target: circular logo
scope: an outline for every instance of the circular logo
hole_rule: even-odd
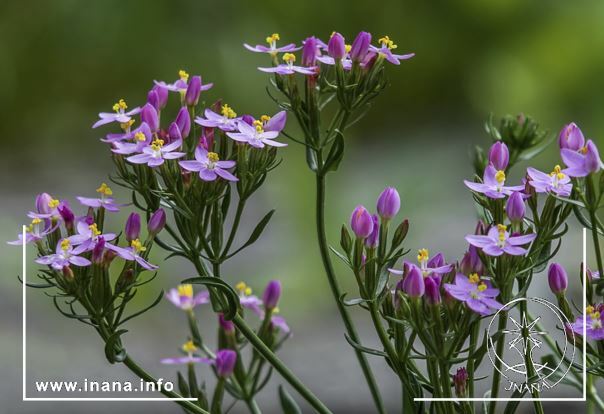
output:
[[[487,346],[489,358],[497,371],[509,381],[509,391],[530,391],[536,388],[540,391],[545,388],[551,388],[557,385],[565,376],[569,370],[575,355],[575,339],[573,331],[565,328],[570,322],[559,308],[553,304],[541,298],[518,298],[509,302],[496,313],[492,317],[488,327],[488,339]],[[547,345],[543,346],[546,339],[555,342],[563,357],[553,361],[551,357],[540,359],[545,356]],[[498,321],[502,312],[507,312],[507,327],[501,331],[498,327]],[[529,310],[529,304],[534,319],[528,319],[525,312],[523,317],[518,305],[527,302],[523,305]],[[497,343],[501,335],[504,346],[498,351]],[[571,364],[563,364],[564,360],[571,361]]]

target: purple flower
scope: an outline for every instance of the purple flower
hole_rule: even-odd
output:
[[[294,54],[290,53],[285,53],[283,56],[284,64],[280,64],[276,66],[272,67],[258,67],[259,70],[264,72],[271,73],[276,73],[282,75],[291,75],[295,73],[299,73],[305,75],[316,75],[318,72],[318,67],[314,66],[310,67],[298,66],[294,65],[296,58]]]
[[[156,132],[159,128],[159,120],[158,113],[154,106],[148,103],[143,106],[140,117],[141,117],[141,121],[147,124],[152,132]]]
[[[353,42],[351,47],[350,54],[350,59],[355,62],[362,62],[368,53],[372,38],[371,34],[367,32],[361,31],[357,36]]]
[[[383,219],[388,220],[393,218],[397,214],[400,209],[400,198],[399,194],[396,189],[391,187],[386,187],[380,195],[377,201],[377,209],[379,216]]]
[[[491,228],[487,235],[467,235],[465,238],[469,243],[481,249],[486,254],[490,256],[499,256],[505,253],[512,255],[523,255],[528,252],[526,249],[518,246],[527,244],[531,242],[536,238],[537,234],[529,234],[517,236],[511,236],[507,230],[507,226],[500,224]]]
[[[154,81],[155,85],[169,91],[181,93],[181,96],[185,96],[188,86],[189,74],[183,70],[179,70],[178,74],[179,78],[175,82],[171,84],[161,81]],[[209,89],[213,86],[212,82],[204,85],[202,83],[200,86],[200,91],[204,91]]]
[[[132,163],[137,164],[146,164],[152,168],[157,167],[163,164],[165,160],[177,159],[187,154],[183,152],[174,151],[182,146],[182,140],[177,140],[169,144],[164,146],[164,140],[156,138],[151,144],[143,148],[142,153],[128,157],[127,160]]]
[[[140,239],[131,240],[130,247],[124,248],[112,245],[107,245],[108,249],[113,251],[122,258],[128,261],[134,261],[144,268],[144,269],[151,270],[157,269],[159,267],[149,263],[139,255],[146,250],[146,247],[138,240]]]
[[[529,177],[529,184],[539,193],[554,193],[557,195],[566,197],[570,195],[572,190],[571,178],[563,172],[558,164],[550,174],[546,174],[531,167],[526,170]]]
[[[126,103],[122,98],[116,103],[114,104],[112,109],[116,112],[110,113],[103,112],[98,114],[100,118],[91,128],[96,128],[103,125],[113,122],[118,122],[122,124],[130,123],[131,117],[141,112],[141,108],[137,107],[127,112],[125,111],[128,107]]]
[[[182,107],[177,114],[174,122],[176,123],[180,131],[182,138],[187,138],[190,132],[191,128],[191,119],[189,115],[188,109],[186,107]]]
[[[150,141],[152,137],[152,133],[149,125],[144,122],[137,128],[127,132],[116,134],[108,134],[105,139],[100,140],[103,142],[112,143],[114,147],[113,152],[120,153],[130,153],[121,150],[122,146],[125,146],[125,148],[134,147]],[[122,142],[133,139],[134,143]],[[119,149],[120,151],[116,151],[115,149]]]
[[[425,285],[424,278],[420,270],[417,266],[413,264],[409,264],[407,274],[403,280],[403,284],[402,285],[403,291],[413,298],[417,298],[423,296],[425,291]]]
[[[428,249],[423,248],[418,250],[417,260],[419,264],[419,268],[423,277],[436,277],[440,283],[441,275],[449,273],[453,268],[453,264],[446,264],[444,256],[442,253],[437,253],[434,257],[430,258]],[[400,275],[407,273],[407,272],[395,269],[387,269],[392,273]],[[417,266],[409,261],[404,261],[403,265],[404,265],[408,272],[409,266]]]
[[[455,284],[444,283],[445,291],[458,300],[464,302],[473,311],[483,316],[491,314],[493,310],[498,311],[504,306],[494,299],[499,295],[499,290],[491,287],[489,281],[481,281],[480,277],[476,274],[472,274],[469,278],[461,274],[457,274],[455,278]]]
[[[416,53],[412,53],[403,55],[393,54],[392,51],[398,47],[388,36],[384,36],[378,40],[380,47],[370,46],[371,50],[384,58],[391,63],[396,65],[400,65],[400,60],[404,60],[412,58]]]
[[[476,246],[470,245],[467,252],[464,255],[460,264],[460,269],[463,274],[468,275],[472,273],[484,274],[485,272],[484,264],[482,262],[478,254],[478,249]]]
[[[560,132],[558,141],[560,149],[569,149],[574,151],[578,151],[585,146],[585,139],[583,134],[579,127],[573,122],[564,126]]]
[[[66,202],[61,202],[57,199],[55,199],[47,193],[42,193],[36,196],[36,208],[37,212],[29,212],[28,217],[32,218],[59,220],[63,219],[58,208]]]
[[[80,219],[76,226],[77,234],[69,237],[68,238],[70,242],[73,246],[79,246],[79,250],[83,252],[92,250],[101,238],[106,242],[114,240],[117,236],[113,233],[102,234],[97,228],[97,224],[93,222],[92,219]]]
[[[169,90],[164,87],[158,85],[154,85],[152,89],[152,91],[156,93],[158,100],[156,109],[159,111],[164,108],[167,104]]]
[[[222,378],[227,378],[233,373],[237,359],[237,353],[230,349],[222,349],[217,351],[215,361],[214,361],[216,369],[217,375]]]
[[[488,154],[489,162],[498,170],[504,170],[507,168],[509,161],[509,151],[507,145],[501,141],[496,141],[491,147]]]
[[[262,302],[258,297],[252,294],[252,289],[243,282],[240,282],[235,285],[235,289],[239,292],[239,296],[240,304],[244,307],[249,309],[257,315],[262,318],[264,317],[264,313],[261,308]]]
[[[25,242],[26,244],[37,241],[41,240],[46,236],[54,231],[58,227],[58,223],[53,227],[50,220],[43,220],[37,217],[34,217],[30,225],[26,227],[25,240],[23,240],[23,234],[20,232],[17,240],[7,242],[7,244],[12,245],[21,245]]]
[[[106,183],[102,183],[100,187],[96,189],[96,192],[100,194],[100,198],[76,197],[81,204],[88,207],[99,208],[103,208],[108,211],[113,212],[119,211],[120,205],[116,204],[112,195],[113,193],[110,187],[107,186]]]
[[[239,179],[226,170],[235,166],[235,161],[220,161],[217,153],[213,152],[209,152],[201,146],[197,146],[195,153],[195,160],[191,160],[179,161],[179,165],[184,169],[190,171],[198,172],[200,178],[204,181],[214,181],[219,176],[229,181],[237,181]]]
[[[464,180],[465,185],[472,190],[476,192],[485,194],[488,197],[495,199],[503,198],[515,191],[522,191],[525,186],[505,186],[505,182],[506,176],[504,170],[496,170],[494,166],[490,165],[486,167],[483,179],[483,183],[477,183]]]
[[[370,236],[373,230],[373,220],[371,215],[364,206],[360,205],[353,210],[351,215],[350,222],[350,226],[355,235],[359,238],[364,239]]]
[[[271,280],[268,284],[264,291],[263,296],[263,300],[265,309],[270,310],[276,308],[278,302],[281,294],[281,283],[277,280]]]
[[[57,209],[65,225],[68,230],[72,230],[73,228],[73,224],[75,220],[75,216],[68,203],[66,202],[62,202],[64,203],[60,203]]]
[[[244,47],[249,50],[253,52],[264,53],[268,53],[274,56],[278,53],[289,52],[296,51],[301,49],[301,47],[298,47],[293,43],[280,47],[276,47],[276,42],[281,39],[278,33],[274,33],[266,38],[266,42],[267,42],[269,46],[258,45],[254,46],[244,43]]]
[[[441,281],[437,278],[427,277],[424,279],[425,289],[425,297],[427,302],[432,305],[437,305],[441,303],[440,287],[439,282]]]
[[[148,222],[147,227],[148,232],[150,236],[154,236],[158,234],[164,227],[166,223],[166,215],[165,211],[161,208],[157,209],[151,216]]]
[[[320,52],[318,43],[316,38],[314,36],[306,38],[303,43],[302,60],[302,65],[307,67],[311,66],[315,66],[317,57],[320,56]]]
[[[549,268],[548,273],[548,281],[550,288],[553,293],[557,295],[563,293],[566,289],[568,285],[568,277],[566,272],[564,268],[560,264],[556,263],[552,263]]]
[[[159,361],[163,364],[174,365],[200,363],[213,364],[213,360],[209,358],[196,357],[193,353],[197,351],[197,348],[192,341],[189,341],[182,346],[183,353],[184,352],[188,355],[184,357],[165,358]]]
[[[273,315],[271,318],[271,326],[280,330],[284,333],[287,334],[290,332],[290,328],[285,319],[281,316],[277,315]]]
[[[274,130],[264,130],[268,126],[273,127],[273,124],[269,124],[270,120],[265,124],[262,120],[255,120],[252,126],[242,121],[236,123],[239,132],[227,132],[227,135],[232,139],[239,142],[244,142],[256,148],[263,148],[267,145],[277,147],[283,147],[288,145],[274,140],[278,136],[280,131]]]
[[[140,216],[137,212],[132,212],[128,217],[125,225],[125,229],[124,233],[127,241],[130,242],[135,239],[139,238],[141,226],[141,221]]]
[[[43,265],[48,265],[57,270],[61,270],[65,267],[70,265],[70,264],[78,266],[88,266],[92,263],[88,259],[78,256],[80,254],[85,250],[80,246],[74,248],[69,239],[65,238],[60,240],[57,244],[55,254],[39,257],[36,262]]]
[[[455,389],[456,397],[463,398],[467,396],[467,384],[469,376],[465,367],[460,367],[457,371],[453,376],[453,380]]]
[[[379,217],[375,214],[373,214],[372,217],[373,224],[373,228],[371,233],[365,240],[365,245],[368,249],[369,248],[373,249],[377,247],[379,243],[379,236],[380,232]]]
[[[575,322],[570,325],[574,333],[578,335],[583,336],[585,328],[587,339],[595,340],[604,340],[604,306],[600,305],[598,307],[590,306],[586,307],[586,324],[584,324],[584,316],[582,315],[577,318]]]
[[[202,84],[201,76],[193,76],[188,84],[188,86],[185,95],[185,103],[190,106],[194,106],[197,105],[200,96]]]
[[[328,55],[337,60],[343,58],[346,54],[346,47],[344,38],[339,32],[334,32],[331,36],[328,42]]]
[[[207,108],[204,112],[205,118],[199,117],[195,118],[195,123],[208,128],[218,128],[223,131],[228,132],[233,131],[237,129],[237,114],[229,105],[225,104],[221,106],[221,115]]]
[[[523,197],[522,193],[518,192],[513,192],[510,196],[506,204],[506,213],[509,219],[513,222],[517,222],[522,221],[525,215],[525,206]]]
[[[563,172],[572,177],[584,177],[592,173],[598,172],[603,166],[597,147],[592,140],[588,140],[586,146],[576,151],[566,148],[561,149],[561,157],[567,167]]]
[[[147,96],[147,103],[152,105],[159,113],[160,110],[159,99],[159,95],[155,89],[151,89],[148,93]]]
[[[183,284],[185,285],[180,285],[176,288],[170,289],[166,295],[166,298],[177,307],[186,311],[191,310],[196,306],[209,303],[209,291],[202,291],[194,295],[193,288],[191,284]]]
[[[272,116],[263,115],[259,118],[262,123],[263,129],[266,131],[275,131],[280,132],[284,129],[287,119],[287,115],[286,111],[281,111]],[[252,126],[256,124],[253,119]]]
[[[96,244],[93,247],[91,255],[92,262],[96,264],[102,264],[103,262],[106,243],[104,238],[102,236],[98,236]]]

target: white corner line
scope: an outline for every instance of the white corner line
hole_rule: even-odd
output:
[[[146,397],[119,398],[109,397],[105,398],[87,397],[82,398],[78,397],[69,398],[63,397],[51,398],[31,397],[27,397],[26,386],[27,383],[26,374],[26,292],[27,288],[26,273],[27,262],[26,257],[26,239],[27,227],[23,224],[22,231],[22,238],[23,242],[22,249],[22,333],[22,402],[41,401],[49,402],[56,401],[118,401],[126,402],[147,401],[190,401],[195,402],[198,398],[189,398],[181,397],[177,398],[153,397]]]
[[[541,398],[507,398],[503,397],[499,398],[437,398],[433,397],[419,398],[414,398],[414,401],[431,402],[429,401],[444,402],[449,401],[490,402],[494,401],[499,402],[520,401],[533,402],[537,401],[550,402],[587,402],[587,377],[586,340],[583,340],[583,396],[580,398],[549,398],[545,397]],[[587,306],[587,233],[587,228],[582,227],[582,238],[583,284],[583,338],[586,338],[586,315],[584,310]]]

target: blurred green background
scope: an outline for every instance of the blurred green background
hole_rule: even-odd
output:
[[[488,144],[482,125],[489,114],[528,113],[554,134],[572,119],[597,143],[604,144],[604,75],[604,3],[600,1],[540,1],[500,0],[418,1],[263,1],[56,1],[1,2],[0,7],[0,133],[4,144],[0,156],[0,185],[2,190],[1,239],[12,240],[33,204],[34,194],[44,191],[73,201],[75,195],[91,195],[112,169],[106,146],[98,141],[104,131],[90,129],[99,111],[106,111],[121,97],[133,107],[144,102],[153,79],[173,81],[181,68],[216,84],[204,97],[209,102],[222,98],[240,113],[272,113],[276,109],[264,91],[268,77],[255,68],[267,63],[266,57],[245,51],[241,43],[262,43],[266,35],[278,31],[283,42],[297,42],[312,34],[326,39],[334,29],[351,38],[360,30],[371,31],[376,38],[388,33],[402,52],[416,52],[416,57],[388,70],[391,85],[375,103],[372,112],[347,135],[346,156],[339,172],[330,178],[328,198],[328,231],[331,242],[337,244],[339,228],[357,203],[373,206],[384,185],[397,186],[403,198],[402,214],[412,221],[408,247],[442,250],[451,261],[461,256],[465,248],[463,236],[473,228],[475,217],[471,196],[461,181],[473,174],[468,154],[474,144]],[[246,280],[259,292],[268,279],[278,277],[284,281],[283,311],[296,333],[281,355],[336,412],[371,412],[370,401],[335,312],[314,241],[313,177],[307,170],[301,149],[294,144],[280,152],[285,160],[250,204],[243,236],[269,208],[278,211],[261,241],[224,268],[229,281]],[[41,291],[28,292],[28,377],[32,379],[130,378],[124,367],[107,365],[99,342],[88,328],[60,317]],[[0,401],[0,413],[32,413],[41,411],[40,404],[20,402],[21,314],[18,249],[7,246],[0,252],[4,274],[0,281]],[[173,380],[175,371],[158,365],[157,359],[173,354],[186,335],[183,316],[166,302],[134,323],[126,339],[129,351],[160,376]],[[147,299],[192,273],[186,263],[173,260],[162,264],[160,279],[146,290]],[[115,403],[55,403],[44,406],[43,412],[98,413],[117,408]],[[389,406],[398,407],[397,382],[382,362],[373,360]],[[560,260],[572,269],[578,269],[579,227],[568,234]],[[129,412],[180,412],[175,406],[138,403],[118,406]],[[532,164],[546,170],[559,160],[553,146]],[[361,313],[358,319],[368,345],[377,343]],[[272,413],[276,390],[268,389],[260,402]],[[339,266],[341,284],[354,295],[352,278]],[[214,324],[206,308],[203,328],[212,332]],[[122,227],[124,216],[114,216],[115,229]],[[560,404],[546,407],[549,413],[566,408]],[[537,288],[545,286],[544,279],[536,279]]]

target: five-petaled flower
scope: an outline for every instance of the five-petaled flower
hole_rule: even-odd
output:
[[[204,110],[205,118],[199,117],[195,118],[195,123],[208,128],[218,128],[223,131],[228,132],[236,130],[238,121],[237,114],[229,105],[223,104],[221,107],[221,113],[219,114],[209,109]]]
[[[561,157],[567,167],[563,172],[572,177],[584,177],[592,173],[598,172],[604,165],[600,158],[597,146],[593,142],[592,140],[588,140],[585,146],[576,151],[569,148],[562,148],[560,152]]]
[[[583,336],[585,330],[586,338],[593,340],[604,340],[604,305],[600,304],[599,306],[586,306],[585,315],[580,315],[575,322],[570,325],[575,334]],[[584,325],[584,317],[586,322]]]
[[[23,234],[21,233],[18,234],[18,239],[14,241],[9,241],[8,244],[13,245],[22,245],[25,241],[26,245],[28,243],[35,242],[41,240],[46,236],[51,233],[57,228],[58,224],[52,226],[51,221],[49,220],[43,220],[37,217],[34,217],[30,225],[26,226],[25,239],[23,239]]]
[[[145,246],[141,243],[139,239],[131,240],[130,247],[125,248],[121,247],[107,244],[106,247],[116,253],[122,258],[128,261],[134,261],[139,264],[142,268],[149,270],[153,270],[158,268],[158,266],[151,264],[141,257],[140,253],[141,253],[147,250]]]
[[[79,256],[84,250],[81,246],[73,247],[69,239],[65,238],[58,242],[55,253],[45,256],[39,257],[36,261],[37,263],[50,266],[56,270],[61,270],[65,267],[71,264],[77,266],[88,266],[92,263],[88,259]]]
[[[164,145],[164,140],[157,138],[150,144],[142,149],[142,153],[131,156],[127,158],[128,161],[135,164],[146,164],[150,167],[154,168],[162,165],[165,160],[170,160],[182,157],[187,154],[183,152],[174,151],[180,148],[182,144],[182,140],[176,140],[168,145]]]
[[[264,314],[261,308],[262,304],[262,300],[256,296],[252,294],[252,289],[245,282],[240,282],[235,285],[235,289],[238,291],[239,295],[240,304],[244,307],[249,309],[257,315],[263,317]]]
[[[283,58],[284,64],[280,64],[276,66],[272,67],[259,67],[258,70],[269,73],[276,73],[282,75],[292,75],[298,73],[305,75],[316,75],[319,68],[315,66],[307,67],[294,65],[296,58],[295,54],[289,53],[284,53]]]
[[[560,196],[568,196],[571,194],[572,186],[570,177],[563,172],[558,164],[551,173],[547,174],[530,167],[526,170],[529,177],[529,184],[539,193],[554,193]]]
[[[187,90],[189,78],[189,74],[184,70],[180,69],[178,73],[179,77],[175,82],[169,84],[163,81],[154,81],[155,85],[159,87],[173,92],[177,92],[184,96]],[[200,91],[205,91],[213,87],[213,83],[209,83],[205,84],[202,84]]]
[[[504,170],[497,170],[492,165],[488,165],[485,170],[483,179],[483,183],[477,183],[464,180],[465,185],[473,191],[484,194],[488,197],[495,199],[503,198],[508,195],[516,191],[522,191],[525,186],[505,186],[506,176]]]
[[[94,223],[92,219],[84,218],[86,219],[79,220],[76,226],[77,234],[69,237],[68,238],[72,245],[77,246],[83,251],[89,251],[93,249],[101,237],[103,238],[105,242],[114,240],[117,236],[113,233],[108,233],[102,234],[99,230],[96,223]]]
[[[187,341],[182,347],[182,351],[187,355],[183,357],[174,357],[161,359],[160,361],[162,364],[175,365],[180,365],[198,363],[204,363],[211,364],[212,360],[209,358],[195,356],[195,353],[198,349],[192,341]]]
[[[439,253],[430,259],[428,249],[423,248],[418,251],[417,259],[419,264],[419,268],[423,277],[435,277],[439,282],[441,276],[450,272],[453,268],[452,264],[446,265],[443,253]],[[405,270],[387,269],[394,274],[401,275],[406,274]],[[403,266],[409,266],[413,264],[408,261],[404,261]]]
[[[179,286],[176,288],[170,289],[166,295],[166,298],[172,303],[179,308],[186,311],[192,310],[196,306],[209,303],[209,292],[206,290],[199,292],[194,295],[192,284],[184,284]]]
[[[486,235],[467,235],[465,238],[470,244],[481,249],[486,254],[490,256],[499,256],[505,253],[516,256],[523,255],[528,251],[520,246],[531,242],[537,237],[536,233],[516,236],[511,236],[507,230],[507,226],[499,224],[497,226],[493,226]]]
[[[198,172],[200,178],[204,181],[214,181],[219,176],[229,181],[238,181],[238,178],[226,170],[235,166],[235,161],[230,160],[226,161],[220,161],[217,153],[213,152],[209,152],[201,146],[198,146],[195,151],[195,160],[191,160],[179,161],[179,165],[184,169],[190,171]]]
[[[274,140],[279,134],[280,130],[269,130],[265,129],[267,126],[272,127],[270,120],[265,121],[262,119],[253,121],[253,126],[243,121],[238,121],[237,126],[239,132],[230,132],[226,134],[235,141],[244,142],[256,148],[263,148],[267,145],[277,147],[283,147],[288,145]]]
[[[114,104],[112,108],[115,112],[110,113],[104,112],[99,113],[100,119],[94,124],[92,128],[96,128],[103,125],[113,122],[118,122],[123,125],[128,127],[132,125],[131,121],[133,116],[137,114],[141,111],[141,107],[137,107],[127,112],[125,111],[128,107],[126,103],[122,98],[116,103]]]
[[[462,274],[456,275],[454,284],[444,283],[444,289],[454,298],[465,303],[471,310],[481,315],[488,315],[503,308],[503,305],[494,299],[499,295],[499,290],[491,286],[489,281],[483,280],[474,272],[469,278]]]
[[[370,48],[371,51],[378,54],[379,56],[383,56],[389,62],[396,65],[400,65],[400,61],[409,59],[415,56],[415,53],[404,54],[404,55],[393,54],[392,51],[398,47],[388,36],[384,36],[377,41],[380,43],[380,47],[372,46]]]
[[[266,42],[269,46],[260,45],[252,46],[248,44],[244,43],[244,47],[249,50],[253,52],[263,53],[267,53],[274,56],[278,53],[290,52],[297,51],[301,49],[301,47],[296,47],[295,43],[291,43],[281,47],[277,47],[276,42],[281,39],[278,33],[274,33],[266,38]]]
[[[100,197],[98,198],[76,197],[81,204],[85,206],[96,208],[103,208],[111,212],[115,212],[119,211],[120,205],[116,204],[113,197],[111,197],[113,193],[110,187],[106,183],[102,183],[99,188],[96,189],[96,192],[100,194]]]

